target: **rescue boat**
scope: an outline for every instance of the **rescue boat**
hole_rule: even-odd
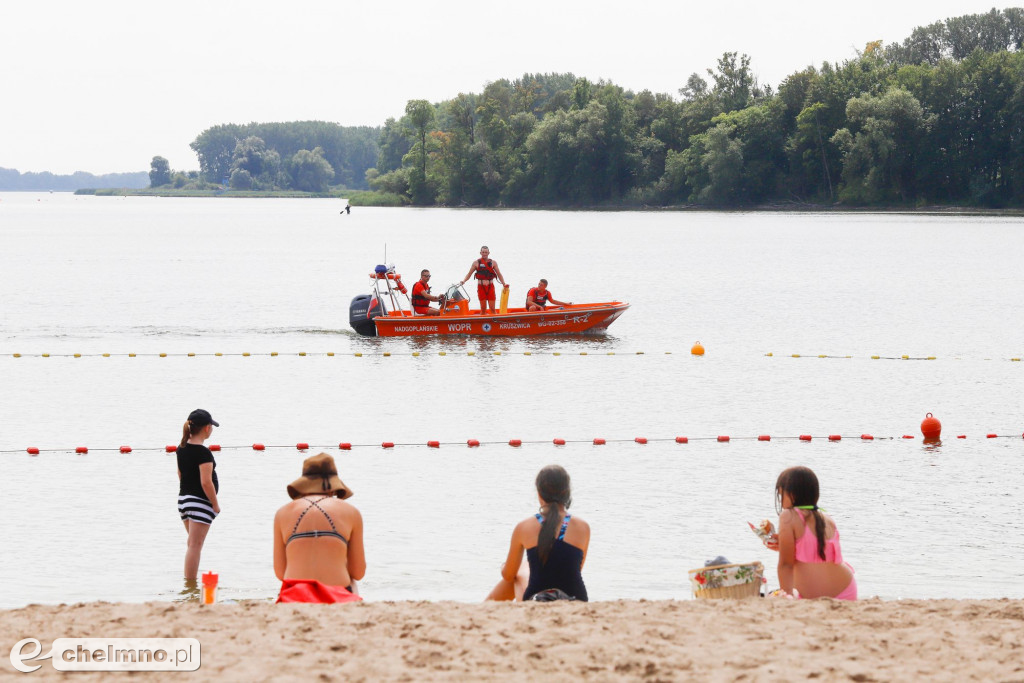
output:
[[[527,311],[525,307],[507,307],[508,289],[504,290],[498,313],[481,315],[480,309],[469,309],[469,296],[461,282],[451,285],[442,296],[439,304],[440,316],[414,314],[408,289],[393,266],[378,265],[370,275],[371,293],[355,296],[350,305],[350,325],[360,335],[385,337],[447,335],[451,334],[493,336],[531,336],[547,334],[602,334],[630,305],[619,301],[551,306],[539,311]]]

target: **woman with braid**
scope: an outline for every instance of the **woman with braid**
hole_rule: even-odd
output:
[[[558,599],[552,596],[588,601],[587,591],[581,574],[590,540],[590,526],[584,521],[567,513],[571,503],[570,477],[565,469],[557,465],[551,465],[541,469],[536,478],[537,494],[541,505],[540,512],[520,522],[514,529],[507,558],[502,570],[502,578],[488,596],[487,600],[507,600]],[[520,572],[524,551],[528,562],[529,572]]]

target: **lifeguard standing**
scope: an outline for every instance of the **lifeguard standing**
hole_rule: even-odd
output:
[[[509,285],[505,281],[496,262],[489,258],[489,248],[485,245],[480,248],[480,258],[474,261],[461,284],[465,284],[475,274],[478,287],[477,291],[481,315],[485,314],[489,305],[492,314],[496,313],[495,303],[496,299],[494,280],[497,279],[506,289]]]

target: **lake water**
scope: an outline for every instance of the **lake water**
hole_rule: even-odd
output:
[[[333,454],[365,520],[368,569],[361,589],[367,599],[480,600],[496,582],[514,524],[536,510],[533,476],[545,464],[562,463],[573,478],[573,511],[591,524],[593,536],[584,576],[592,599],[690,597],[687,571],[720,554],[735,562],[763,561],[771,588],[776,586],[775,560],[745,525],[774,515],[773,484],[783,467],[806,463],[820,476],[823,506],[836,520],[863,597],[1024,597],[1024,417],[1022,407],[1024,320],[1021,296],[1022,219],[939,215],[425,210],[356,208],[346,216],[338,200],[252,200],[86,197],[6,193],[0,195],[0,514],[4,522],[0,606],[92,600],[176,599],[186,538],[176,511],[175,461],[162,447],[177,443],[187,412],[205,406],[223,426],[214,431],[223,510],[208,536],[200,570],[219,573],[222,598],[270,598],[279,588],[272,571],[271,522],[304,458],[299,441]],[[464,277],[481,244],[487,244],[511,286],[514,306],[544,276],[556,298],[577,302],[622,299],[632,306],[602,337],[382,339],[357,337],[348,327],[348,306],[377,262],[394,262],[411,286],[421,268],[431,268],[435,290]],[[923,445],[918,425],[929,411],[943,422],[942,444]],[[708,351],[702,358],[689,354],[698,339]]]

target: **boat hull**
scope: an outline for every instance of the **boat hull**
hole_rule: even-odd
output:
[[[532,336],[548,334],[582,334],[602,332],[629,307],[629,303],[617,302],[592,304],[578,304],[535,312],[528,312],[524,309],[509,309],[508,313],[480,315],[479,310],[466,312],[458,311],[447,312],[439,316],[414,316],[406,312],[394,312],[374,318],[378,337],[409,336],[462,335],[495,336]]]

